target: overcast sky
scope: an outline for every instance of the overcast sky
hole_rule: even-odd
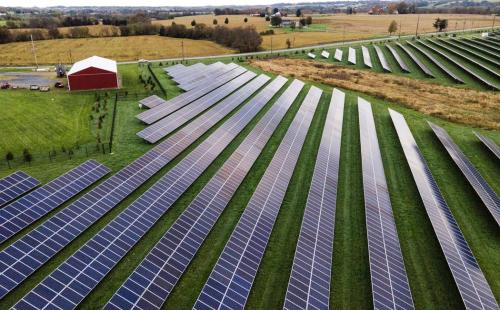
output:
[[[293,3],[298,1],[268,0],[185,0],[181,1],[165,0],[39,0],[35,1],[31,0],[12,0],[14,1],[6,2],[0,1],[0,6],[16,6],[29,7],[38,6],[36,7],[63,6],[180,6],[178,5],[187,6],[203,6],[210,5],[214,6],[235,5],[254,5],[269,4],[281,2],[288,2]],[[299,2],[323,2],[332,1],[332,0],[305,0]]]

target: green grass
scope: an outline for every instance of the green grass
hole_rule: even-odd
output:
[[[332,309],[368,309],[372,307],[364,210],[356,97],[360,95],[372,103],[384,165],[403,254],[412,292],[417,309],[455,309],[464,308],[420,198],[387,111],[388,106],[403,113],[446,199],[496,296],[500,300],[500,284],[496,273],[500,268],[500,237],[496,224],[430,129],[425,120],[431,120],[445,128],[497,193],[500,193],[500,168],[496,160],[472,134],[474,129],[500,143],[500,131],[488,131],[468,127],[429,117],[408,109],[351,91],[347,91],[342,141],[333,260],[331,302]],[[314,83],[323,89],[325,93],[318,107],[271,236],[269,244],[252,289],[247,305],[248,309],[276,309],[282,306],[318,147],[320,141],[332,87]],[[187,309],[191,308],[217,260],[219,255],[298,109],[307,91],[307,86],[292,106],[235,194],[226,209],[163,308]],[[94,309],[103,306],[116,290],[250,131],[268,108],[269,103],[118,265],[81,304],[81,308]],[[201,141],[211,133],[212,129],[194,144],[68,246],[0,302],[0,308],[8,308],[32,288],[93,235],[177,163]],[[136,100],[119,101],[116,125],[114,154],[95,156],[98,160],[109,166],[115,172],[152,147],[136,137],[135,133],[145,127],[133,117],[139,112]],[[24,170],[45,183],[85,159],[75,159],[51,164],[34,163]],[[119,66],[124,83],[129,90],[143,91],[138,81],[138,69],[136,65]],[[180,92],[158,67],[155,71],[170,98]],[[0,176],[8,174],[10,170],[0,170]],[[379,65],[375,59],[376,71]]]

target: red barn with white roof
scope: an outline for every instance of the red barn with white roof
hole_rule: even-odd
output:
[[[71,68],[67,75],[68,83],[69,91],[99,89],[111,89],[119,87],[117,65],[116,61],[96,56],[92,56],[92,57],[76,62]]]

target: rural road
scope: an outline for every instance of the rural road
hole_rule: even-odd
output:
[[[296,48],[259,51],[260,52],[240,53],[215,55],[178,58],[148,59],[151,62],[162,62],[173,61],[190,60],[213,59],[233,57],[241,57],[261,55],[268,55],[287,52],[287,53],[311,49],[320,49],[337,47],[341,46],[368,43],[373,43],[390,40],[398,39],[400,36],[388,36],[384,37],[360,40],[346,41],[306,46]],[[463,29],[454,31],[425,33],[418,34],[421,36],[428,36],[440,34],[464,33]],[[0,69],[34,69],[36,66],[0,66]],[[481,30],[491,30],[493,27],[483,27],[481,28],[466,29],[465,32],[471,32]],[[139,62],[139,60],[133,60],[131,61],[126,61],[118,62],[118,64],[134,64]],[[414,37],[414,35],[404,35],[399,38],[401,39],[410,39]],[[500,29],[500,25],[494,28],[495,30]],[[39,65],[39,67],[47,66],[49,65]]]

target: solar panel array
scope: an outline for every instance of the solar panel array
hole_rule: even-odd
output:
[[[434,78],[434,76],[433,74],[427,66],[419,60],[419,58],[415,56],[415,54],[409,49],[403,45],[399,43],[396,43],[400,48],[408,54],[408,55],[417,65],[428,77],[430,77]]]
[[[309,92],[276,152],[270,164],[266,170],[231,236],[195,304],[194,309],[217,309],[221,308],[238,309],[243,309],[247,299],[268,241],[296,163],[322,92],[321,90],[312,86]]]
[[[463,45],[458,44],[457,41],[447,40],[440,40],[440,42],[442,42],[451,46],[459,49],[473,55],[478,58],[484,61],[497,67],[499,67],[500,66],[500,62],[484,56],[484,55],[468,48]]]
[[[384,55],[380,46],[375,45],[374,47],[379,60],[381,64],[383,69],[388,72],[392,72],[392,71]]]
[[[21,171],[18,171],[9,175],[4,178],[0,179],[0,206],[1,206],[19,197],[38,186],[40,183],[39,181],[25,173]]]
[[[225,66],[224,64],[220,62],[216,62],[206,66],[202,70],[198,69],[192,70],[188,73],[186,75],[186,73],[181,76],[174,78],[174,81],[178,82],[180,89],[184,85],[196,79],[205,74],[210,74],[215,70],[216,70]]]
[[[342,50],[337,48],[335,51],[334,58],[335,59],[339,61],[342,61],[343,53],[343,51]]]
[[[499,50],[500,47],[499,44],[493,41],[482,38],[475,38],[474,41],[476,42],[480,42],[488,46],[492,49],[497,50]]]
[[[500,159],[500,148],[494,141],[489,138],[479,134],[475,132],[475,134],[486,147],[499,159]]]
[[[187,83],[180,85],[181,89],[188,91],[196,88],[201,87],[208,83],[213,79],[218,77],[232,70],[236,69],[239,66],[233,63],[228,64],[220,66],[209,72],[205,72]]]
[[[419,43],[439,54],[446,59],[466,72],[471,76],[485,85],[493,89],[498,90],[497,86],[496,86],[488,80],[483,77],[479,75],[475,72],[462,64],[461,62],[456,60],[440,50],[420,40]]]
[[[334,88],[319,148],[305,209],[292,267],[284,304],[284,309],[306,309],[311,308],[328,309],[329,304],[333,245],[337,190],[339,167],[345,94]]]
[[[389,50],[395,59],[398,64],[404,72],[410,73],[410,71],[406,63],[401,57],[395,48],[388,44],[386,46]]]
[[[486,43],[480,40],[466,39],[467,40],[472,43],[480,46],[484,49],[486,49],[490,51],[495,52],[497,49]]]
[[[399,113],[389,109],[390,114],[407,161],[429,218],[437,238],[466,308],[471,309],[499,309],[495,298],[470,248],[440,191],[424,158],[419,149],[403,116]]]
[[[177,73],[182,71],[186,69],[186,66],[182,64],[178,64],[171,66],[164,69],[165,72],[170,75],[170,74],[175,75]]]
[[[464,83],[464,81],[456,75],[450,70],[435,58],[432,54],[428,52],[424,49],[416,45],[409,41],[406,42],[423,54],[433,63],[440,68],[443,72],[454,80],[459,83]]]
[[[15,308],[25,308],[29,305],[36,308],[44,307],[49,305],[53,308],[72,308],[79,304],[83,299],[98,283],[110,271],[169,208],[196,180],[267,103],[258,99],[246,105],[223,124],[165,175],[128,207],[117,217],[40,284],[18,302]],[[154,294],[147,297],[149,304],[154,303]],[[65,277],[60,276],[68,273],[73,276]]]
[[[175,130],[190,120],[203,111],[209,108],[224,98],[228,96],[228,100],[233,100],[241,97],[246,98],[249,96],[264,84],[267,78],[264,74],[254,81],[249,83],[251,87],[245,87],[241,90],[234,93],[233,92],[252,79],[257,75],[253,72],[249,71],[199,99],[168,116],[152,125],[151,125],[137,133],[137,136],[151,143],[155,143]],[[233,94],[229,96],[232,92]]]
[[[206,68],[206,65],[203,63],[198,63],[188,66],[187,65],[184,69],[177,72],[174,72],[170,73],[170,74],[175,82],[176,81],[180,78],[182,78],[194,72],[197,72]]]
[[[373,67],[369,51],[365,46],[363,46],[361,47],[362,51],[363,61],[366,66],[370,68],[372,68]]]
[[[241,67],[239,67],[221,76],[215,78],[212,82],[208,83],[203,87],[197,88],[177,96],[169,100],[165,103],[154,108],[146,111],[136,116],[138,119],[147,124],[151,124],[172,113],[188,104],[212,91],[228,82],[247,71],[247,70]]]
[[[353,48],[349,47],[348,52],[348,62],[354,65],[356,64],[356,50]]]
[[[489,185],[460,149],[454,142],[453,140],[444,129],[434,124],[429,122],[430,126],[449,154],[452,159],[467,179],[491,214],[500,227],[500,200],[493,189]]]
[[[481,52],[497,59],[500,58],[500,55],[499,57],[498,53],[494,52],[489,49],[488,49],[483,46],[474,44],[474,41],[467,39],[462,39],[460,40],[456,39],[452,39],[453,41],[458,43],[475,49]]]
[[[82,191],[97,181],[110,172],[108,168],[94,160],[89,160],[34,191],[6,206],[0,210],[0,244],[37,220]]]
[[[243,180],[288,109],[294,101],[304,84],[296,80],[290,86],[259,121],[254,128],[216,174],[178,218],[167,232],[149,253],[107,304],[106,309],[140,308],[144,309],[159,308],[169,295],[182,275],[229,202],[231,198]],[[285,83],[287,79],[279,77],[268,86],[256,100],[263,104],[269,101]],[[153,295],[154,299],[149,298]]]
[[[163,104],[167,102],[167,101],[156,95],[152,95],[152,96],[147,97],[139,101],[139,104],[148,108],[153,108],[161,104]]]
[[[374,309],[414,309],[413,302],[407,277],[393,213],[381,155],[372,111],[370,103],[363,99],[358,97],[359,124],[361,151],[364,198],[366,221],[371,282]]]
[[[213,126],[227,115],[232,110],[219,105],[200,116],[161,143],[102,183],[42,224],[0,252],[0,261],[5,263],[0,265],[0,299],[6,294],[29,276],[32,272],[40,267],[65,246],[96,221],[129,195],[199,138]]]

